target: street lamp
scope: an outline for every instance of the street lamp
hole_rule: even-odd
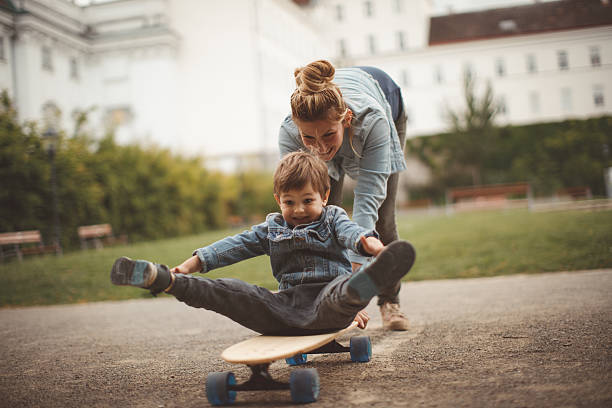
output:
[[[60,235],[60,228],[58,206],[58,198],[57,189],[56,170],[55,159],[58,140],[58,133],[54,127],[49,126],[43,134],[43,144],[49,156],[51,167],[51,182],[53,206],[53,214],[54,242],[57,256],[62,254]]]

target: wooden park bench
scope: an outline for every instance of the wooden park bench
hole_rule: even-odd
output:
[[[555,194],[555,196],[560,197],[568,197],[575,200],[578,199],[592,199],[592,193],[590,187],[586,186],[576,186],[574,187],[569,187],[558,189]]]
[[[56,244],[48,245],[44,245],[42,239],[40,231],[36,230],[30,230],[26,231],[0,233],[0,258],[3,262],[5,257],[15,256],[21,261],[26,254],[41,254],[53,252],[59,253],[59,246]],[[11,248],[4,248],[8,246]]]
[[[528,183],[510,183],[506,184],[502,184],[484,185],[449,189],[446,193],[446,200],[447,212],[457,210],[497,209],[502,208],[508,208],[520,206],[530,206],[532,199],[531,190]]]
[[[82,249],[88,249],[89,244],[92,244],[94,248],[98,249],[103,248],[104,244],[109,245],[117,243],[127,243],[127,238],[124,234],[116,238],[114,235],[110,224],[98,224],[96,225],[78,226],[78,234]]]

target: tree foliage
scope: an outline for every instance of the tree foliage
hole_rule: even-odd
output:
[[[59,212],[63,246],[68,247],[77,245],[77,226],[109,222],[117,234],[127,234],[131,241],[189,234],[227,226],[229,215],[237,215],[245,219],[274,210],[271,174],[265,172],[231,175],[207,170],[200,158],[186,158],[154,146],[119,145],[111,132],[98,140],[86,132],[87,111],[75,116],[77,124],[75,133],[69,137],[61,131],[55,155]],[[53,224],[50,158],[43,147],[40,132],[35,123],[20,124],[15,109],[5,91],[0,98],[0,178],[2,185],[0,192],[0,232],[39,229],[46,241],[51,241]]]
[[[612,166],[612,116],[603,116],[585,120],[571,120],[553,123],[544,123],[522,126],[507,126],[498,129],[496,141],[487,152],[481,166],[481,184],[488,184],[518,182],[530,182],[534,194],[541,196],[552,195],[560,188],[580,186],[588,186],[595,196],[605,196],[604,169]],[[445,190],[451,187],[465,186],[471,184],[471,179],[467,173],[455,170],[452,159],[456,145],[456,133],[446,133],[415,138],[407,141],[407,153],[424,164],[431,170],[432,179],[428,186],[417,188],[411,188],[411,197],[429,197],[442,203]]]
[[[471,178],[471,184],[478,185],[482,183],[482,172],[488,159],[498,143],[498,134],[497,129],[494,125],[494,119],[498,111],[498,107],[494,99],[493,89],[488,81],[483,94],[480,98],[476,93],[476,81],[474,76],[466,72],[463,79],[463,85],[465,109],[456,111],[447,108],[446,114],[450,125],[452,137],[448,141],[450,151],[446,163],[450,170],[465,177],[468,174]]]
[[[610,150],[612,143],[612,117],[607,116],[585,120],[572,120],[556,123],[544,123],[525,126],[513,126],[497,127],[494,122],[499,109],[491,84],[487,83],[481,96],[477,95],[475,78],[467,73],[464,77],[464,109],[446,111],[449,124],[449,132],[436,135],[419,137],[408,140],[406,146],[407,154],[425,165],[430,171],[432,177],[428,185],[410,188],[412,198],[430,198],[440,202],[444,201],[445,190],[450,187],[517,182],[529,182],[535,195],[549,195],[564,187],[589,186],[595,195],[603,195],[605,191],[603,173],[605,168],[612,166]]]

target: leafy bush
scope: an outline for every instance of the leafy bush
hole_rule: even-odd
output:
[[[76,246],[78,242],[77,229],[80,225],[111,223],[115,234],[127,234],[131,241],[185,235],[228,226],[229,215],[237,215],[246,221],[276,209],[272,193],[272,175],[264,172],[255,172],[232,175],[207,170],[200,158],[184,158],[162,148],[116,144],[112,133],[97,141],[88,135],[78,132],[71,138],[60,132],[55,158],[61,239],[64,247]],[[53,224],[50,158],[43,147],[40,134],[35,123],[19,124],[17,114],[6,92],[0,96],[0,178],[2,185],[0,192],[0,232],[40,229],[46,242],[51,241]],[[79,126],[87,118],[79,116]]]
[[[406,150],[408,156],[417,159],[430,169],[432,179],[428,185],[411,189],[411,198],[428,197],[443,203],[446,188],[476,184],[473,175],[474,168],[478,168],[479,184],[488,184],[518,182],[529,182],[535,195],[540,196],[551,195],[559,188],[579,186],[588,186],[596,197],[605,195],[604,169],[612,166],[612,117],[603,116],[598,118],[498,128],[494,127],[481,133],[458,132],[419,137],[407,141]],[[457,155],[458,146],[463,146],[466,150],[476,145],[486,149],[482,155],[465,156]]]

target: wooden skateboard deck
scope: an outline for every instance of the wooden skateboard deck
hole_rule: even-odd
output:
[[[271,336],[261,335],[246,340],[236,344],[224,350],[221,355],[224,360],[231,363],[237,363],[251,365],[272,362],[280,359],[289,358],[299,354],[305,354],[322,346],[334,340],[341,335],[358,326],[356,321],[349,326],[341,330],[325,334],[301,336]]]

